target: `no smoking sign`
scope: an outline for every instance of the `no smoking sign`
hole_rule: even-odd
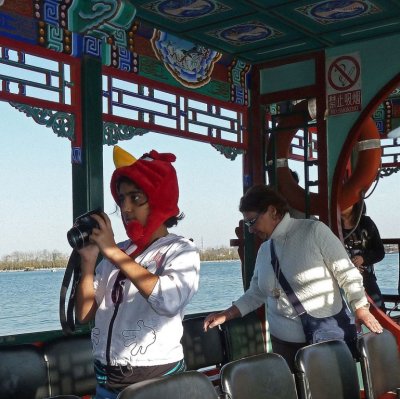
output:
[[[360,70],[360,65],[356,58],[349,56],[341,56],[343,57],[336,58],[331,64],[328,71],[328,81],[331,87],[336,90],[340,91],[344,91],[349,90],[358,84],[359,86]]]
[[[333,115],[357,111],[361,110],[361,71],[360,62],[358,54],[349,54],[330,59],[327,63],[326,68],[327,74],[326,78],[327,90],[327,106],[329,114]]]

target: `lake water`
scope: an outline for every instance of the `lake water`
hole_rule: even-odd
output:
[[[59,302],[59,294],[64,271],[62,268],[54,272],[47,270],[23,272],[6,272],[0,273],[0,335],[16,334],[28,332],[53,330],[60,329],[58,310]],[[243,293],[240,265],[240,261],[228,261],[224,262],[201,262],[200,289],[186,309],[187,314],[226,308]],[[396,289],[398,282],[398,254],[387,254],[384,260],[375,266],[379,285],[383,290]]]
[[[53,330],[60,329],[59,314],[59,293],[65,269],[56,269],[56,271],[46,270],[20,272],[0,272],[0,336],[4,335]],[[218,309],[223,309],[231,305],[232,301],[243,293],[240,265],[240,261],[228,261],[224,262],[202,262],[200,276],[200,288],[186,309],[186,313],[193,313]]]

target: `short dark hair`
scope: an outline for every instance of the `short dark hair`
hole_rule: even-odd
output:
[[[180,213],[179,215],[171,217],[164,222],[163,224],[168,228],[170,228],[177,225],[179,221],[180,221],[185,217],[184,213]]]
[[[285,198],[279,193],[271,187],[266,185],[255,185],[248,190],[240,200],[239,211],[242,212],[247,212],[252,211],[261,213],[266,212],[270,205],[274,206],[280,216],[284,216],[289,210],[288,204]]]
[[[363,215],[367,214],[366,213],[366,207],[365,203],[363,199],[361,199],[353,205],[351,213],[351,220],[353,224],[356,224],[359,220],[361,216],[360,213]]]

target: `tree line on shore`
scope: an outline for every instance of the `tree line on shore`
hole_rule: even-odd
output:
[[[2,256],[0,260],[0,271],[5,270],[9,271],[16,270],[50,269],[61,268],[65,268],[68,262],[69,254],[62,253],[57,250],[47,251],[49,250],[43,250],[41,251],[33,251],[27,252],[19,251],[15,251],[10,254]],[[239,259],[237,248],[225,247],[219,247],[215,248],[208,248],[200,250],[200,261],[214,261],[237,260]],[[398,249],[397,245],[385,244],[385,249],[386,253],[397,253]]]
[[[65,268],[68,262],[69,254],[64,254],[57,250],[50,251],[46,250],[40,251],[31,251],[29,252],[15,251],[10,254],[2,256],[0,260],[0,270],[4,270],[8,271],[17,270],[49,269]],[[213,261],[234,260],[239,259],[236,248],[219,247],[221,248],[208,248],[200,251],[200,257],[201,261]]]

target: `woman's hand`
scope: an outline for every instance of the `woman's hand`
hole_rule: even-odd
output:
[[[241,316],[241,314],[238,308],[234,305],[231,306],[231,307],[221,312],[212,313],[205,318],[203,327],[205,332],[206,331],[210,328],[212,328],[222,324],[227,321]]]
[[[357,331],[360,332],[361,330],[361,324],[363,324],[371,331],[375,333],[380,333],[384,332],[382,327],[378,321],[366,307],[361,307],[361,308],[355,310],[356,319]]]
[[[206,332],[209,328],[213,328],[217,326],[222,324],[228,320],[228,317],[225,310],[222,312],[212,313],[205,318],[203,326],[204,330]]]
[[[360,272],[363,272],[365,268],[363,265],[364,263],[364,259],[362,256],[358,255],[357,255],[353,257],[352,256],[351,260],[354,265],[358,268]]]

